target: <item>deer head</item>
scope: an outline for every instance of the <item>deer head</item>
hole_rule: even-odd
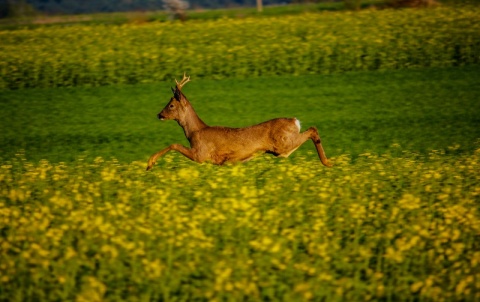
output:
[[[186,97],[181,90],[186,83],[190,81],[190,77],[188,77],[184,73],[183,79],[179,82],[175,79],[176,85],[174,89],[172,86],[172,91],[174,95],[169,102],[162,111],[158,115],[159,120],[180,120],[184,116],[186,111],[190,104]]]

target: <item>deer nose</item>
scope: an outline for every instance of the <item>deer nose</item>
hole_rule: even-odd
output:
[[[160,113],[158,113],[157,117],[158,115],[158,119],[163,120],[166,118]]]

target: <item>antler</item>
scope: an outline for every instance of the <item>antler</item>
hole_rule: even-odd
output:
[[[190,81],[190,77],[188,76],[187,78],[186,73],[184,73],[183,78],[179,83],[175,78],[175,81],[177,85],[177,87],[181,90],[184,85],[188,82]]]

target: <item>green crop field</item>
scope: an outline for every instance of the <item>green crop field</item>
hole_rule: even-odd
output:
[[[477,14],[461,8],[432,10],[366,11],[358,14],[339,12],[290,16],[287,21],[277,17],[144,25],[51,27],[0,32],[0,78],[0,230],[0,301],[437,301],[480,301],[480,77]],[[173,143],[188,145],[181,128],[173,121],[160,121],[155,117],[171,97],[170,85],[186,71],[193,77],[183,90],[200,116],[208,125],[246,126],[276,117],[298,117],[304,130],[316,125],[333,168],[322,167],[310,141],[286,159],[264,154],[246,163],[221,166],[194,163],[174,151],[161,158],[150,172],[145,171],[147,158],[153,153]],[[275,24],[262,23],[267,20],[278,22],[294,21],[283,36]],[[216,34],[222,42],[234,33],[233,46],[212,41]],[[160,52],[159,41],[170,46],[168,59]],[[326,55],[322,43],[331,38],[332,55]],[[294,49],[295,44],[281,45],[285,41],[301,41],[306,48]],[[259,28],[269,25],[277,35],[272,38]],[[184,30],[179,43],[169,30]],[[256,50],[245,44],[249,37],[261,46]],[[177,50],[192,45],[199,46],[184,53]],[[317,43],[314,39],[323,33],[329,35]],[[405,31],[394,28],[399,19]],[[364,54],[369,49],[375,59]],[[201,56],[205,64],[195,64]]]
[[[198,80],[192,74],[192,82],[186,85],[185,92],[200,116],[207,124],[235,127],[247,126],[276,117],[298,117],[304,130],[313,125],[318,128],[328,155],[350,154],[355,158],[363,152],[388,153],[392,144],[399,144],[406,150],[425,154],[433,150],[446,150],[449,146],[459,145],[457,153],[471,152],[478,147],[475,143],[480,137],[479,120],[480,70],[477,66],[458,68],[439,68],[407,71],[359,72],[340,75],[321,75],[262,77],[248,79]],[[93,159],[99,156],[108,159],[112,157],[122,161],[146,160],[150,154],[172,143],[188,144],[180,127],[173,121],[160,122],[155,115],[166,105],[172,95],[170,88],[174,83],[173,79],[163,83],[89,88],[84,87],[3,91],[0,95],[0,121],[3,131],[0,141],[1,157],[9,160],[20,150],[24,150],[28,159],[36,161],[43,159],[68,162],[81,157]],[[309,141],[298,152],[315,149]]]

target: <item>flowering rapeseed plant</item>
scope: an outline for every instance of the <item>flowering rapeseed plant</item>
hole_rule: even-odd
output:
[[[212,78],[239,77],[262,75],[329,73],[359,70],[395,69],[421,67],[440,67],[479,63],[480,41],[480,15],[478,7],[467,7],[461,8],[441,7],[434,9],[424,10],[416,9],[351,12],[329,12],[291,16],[199,21],[189,22],[187,26],[177,23],[127,24],[122,26],[96,25],[53,26],[0,32],[0,89],[6,88],[78,86],[95,86],[112,84],[153,82],[172,79],[180,72],[188,70],[190,74]]]
[[[478,238],[480,231],[480,173],[478,168],[480,149],[473,154],[452,156],[436,152],[425,158],[406,153],[403,159],[386,155],[365,154],[352,163],[346,155],[335,158],[336,168],[326,170],[317,163],[300,158],[295,163],[259,158],[245,164],[221,167],[193,164],[180,159],[150,173],[143,171],[143,163],[126,164],[99,158],[91,162],[80,160],[70,164],[46,162],[32,163],[19,157],[3,162],[0,169],[0,300],[68,300],[89,301],[112,300],[225,300],[370,300],[383,299],[398,300],[475,301],[480,299],[480,248]]]

